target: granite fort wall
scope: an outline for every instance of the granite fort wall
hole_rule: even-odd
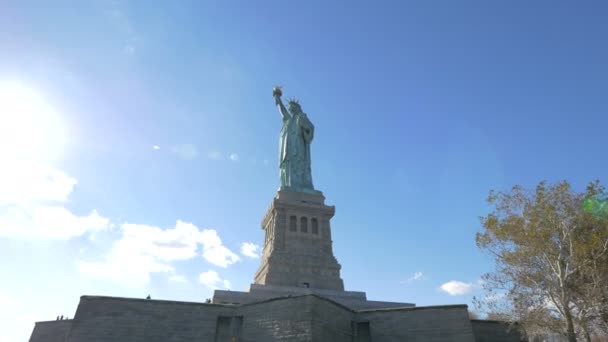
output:
[[[37,322],[29,342],[166,342],[204,341],[221,342],[247,342],[270,341],[299,342],[325,341],[346,342],[379,342],[406,341],[429,342],[518,342],[522,340],[516,330],[507,330],[505,326],[493,321],[469,320],[466,305],[374,309],[355,311],[337,302],[312,294],[307,295],[280,297],[242,305],[230,305],[90,296],[82,296],[74,320]]]
[[[353,337],[352,324],[355,315],[353,311],[338,303],[326,300],[317,297],[310,296],[313,307],[312,315],[313,329],[313,341],[351,342]]]
[[[112,342],[119,341],[123,342],[188,341],[214,341],[218,316],[233,316],[234,307],[222,305],[154,300],[82,296],[73,321],[71,332],[67,340],[69,342]]]
[[[313,309],[310,296],[300,296],[302,297],[284,298],[279,298],[241,306],[237,312],[244,317],[243,324],[242,342],[264,341],[312,341],[312,326],[311,311]]]
[[[73,320],[58,320],[56,321],[50,321],[36,322],[35,326],[29,341],[32,342],[65,342],[71,328]]]
[[[425,342],[475,342],[473,331],[469,318],[466,305],[452,305],[448,306],[439,306],[412,308],[365,310],[356,313],[355,320],[362,322],[369,322],[371,341],[380,342],[414,341]]]
[[[337,303],[319,297],[315,295],[307,295],[305,296],[276,298],[261,302],[243,305],[235,313],[244,317],[241,341],[251,342],[258,341],[321,341],[352,342],[352,328],[351,324],[354,314],[351,310]]]

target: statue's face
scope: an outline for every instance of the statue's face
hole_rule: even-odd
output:
[[[300,106],[292,103],[292,104],[289,105],[289,111],[293,114],[300,114],[302,110]]]

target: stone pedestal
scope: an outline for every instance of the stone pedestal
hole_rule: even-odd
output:
[[[310,288],[344,291],[344,286],[340,274],[341,267],[334,256],[332,246],[330,221],[335,212],[335,207],[324,205],[324,195],[285,191],[279,191],[273,201],[262,222],[262,227],[265,231],[265,241],[260,266],[255,276],[255,284],[264,285]]]

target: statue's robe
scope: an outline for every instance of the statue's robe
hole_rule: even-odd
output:
[[[302,114],[298,116],[298,125],[301,129],[302,137],[304,141],[303,168],[302,187],[305,189],[314,189],[312,181],[311,168],[311,160],[310,145],[314,137],[314,126],[303,112]]]
[[[314,135],[314,127],[305,114],[298,114],[284,113],[283,118],[283,126],[281,130],[279,149],[279,165],[281,173],[281,188],[287,188],[295,191],[314,190],[311,173],[310,143],[312,142]]]

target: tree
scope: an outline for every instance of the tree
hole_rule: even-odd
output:
[[[597,258],[585,265],[584,270],[578,275],[582,278],[578,285],[577,291],[580,295],[579,300],[586,306],[590,308],[591,314],[591,318],[596,323],[596,327],[608,338],[608,253],[604,253]],[[602,199],[592,198],[586,199],[584,203],[584,207],[586,211],[594,214],[594,217],[608,218],[608,197],[604,196]],[[602,240],[598,238],[594,239],[589,239],[587,246],[587,253],[602,249]]]
[[[491,191],[487,201],[494,209],[486,216],[481,218],[483,229],[476,237],[477,246],[491,253],[496,261],[496,271],[484,275],[484,287],[496,296],[496,292],[502,294],[502,301],[487,300],[483,303],[493,310],[518,321],[531,330],[542,330],[560,333],[571,342],[575,342],[578,336],[584,336],[588,341],[592,329],[596,328],[607,310],[608,296],[605,284],[608,276],[606,263],[608,259],[608,217],[600,203],[607,193],[599,181],[590,183],[585,192],[577,193],[572,190],[568,182],[564,181],[553,185],[541,182],[534,191],[527,191],[520,186],[514,186],[509,193]]]

